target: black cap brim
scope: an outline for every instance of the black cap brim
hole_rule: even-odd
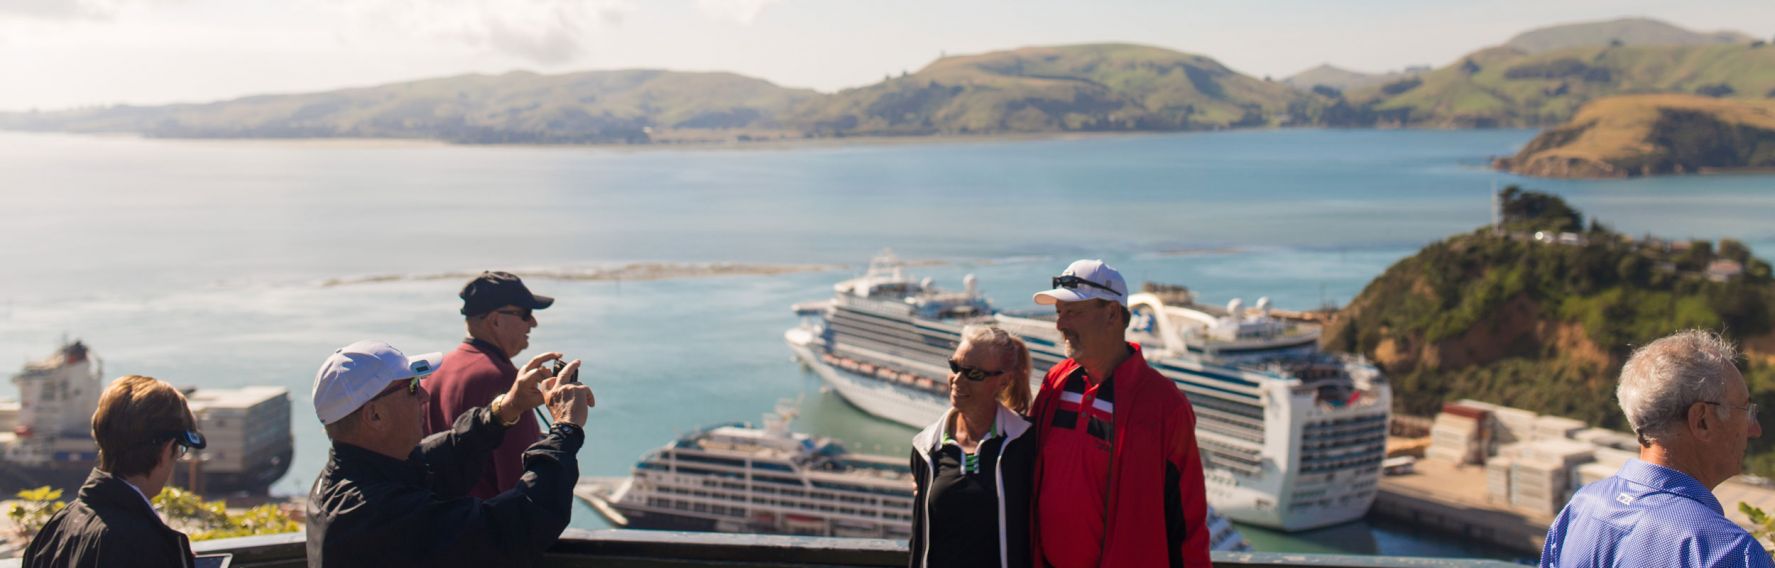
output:
[[[532,309],[545,309],[551,306],[555,300],[553,297],[532,294],[532,303],[529,307]]]

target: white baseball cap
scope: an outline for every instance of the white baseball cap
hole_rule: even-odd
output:
[[[435,352],[410,358],[383,341],[360,341],[339,349],[329,356],[317,373],[313,390],[313,400],[316,413],[323,424],[331,424],[358,410],[393,382],[431,374],[441,365],[442,354]]]
[[[1053,289],[1034,294],[1033,300],[1039,305],[1052,305],[1057,303],[1090,300],[1105,300],[1115,302],[1124,307],[1128,306],[1127,287],[1124,279],[1120,273],[1100,260],[1078,260],[1071,264],[1062,274],[1052,280]]]

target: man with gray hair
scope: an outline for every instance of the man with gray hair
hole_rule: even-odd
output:
[[[1736,363],[1739,355],[1731,343],[1712,331],[1686,330],[1637,348],[1622,369],[1616,398],[1639,438],[1640,458],[1629,460],[1615,476],[1581,487],[1549,529],[1541,559],[1542,567],[1660,566],[1679,567],[1773,567],[1770,556],[1753,536],[1726,518],[1712,489],[1741,471],[1747,440],[1761,436],[1756,407]]]

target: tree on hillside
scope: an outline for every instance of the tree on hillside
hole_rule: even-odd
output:
[[[1534,231],[1577,232],[1584,226],[1582,214],[1568,205],[1558,196],[1523,189],[1517,185],[1509,185],[1500,192],[1502,220],[1506,230],[1530,232]]]

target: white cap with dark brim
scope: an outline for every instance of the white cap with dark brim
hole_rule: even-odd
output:
[[[356,411],[384,390],[390,383],[435,372],[441,364],[443,355],[436,352],[410,357],[383,341],[360,341],[339,349],[329,356],[318,371],[313,390],[313,400],[316,414],[323,424],[332,424]]]

